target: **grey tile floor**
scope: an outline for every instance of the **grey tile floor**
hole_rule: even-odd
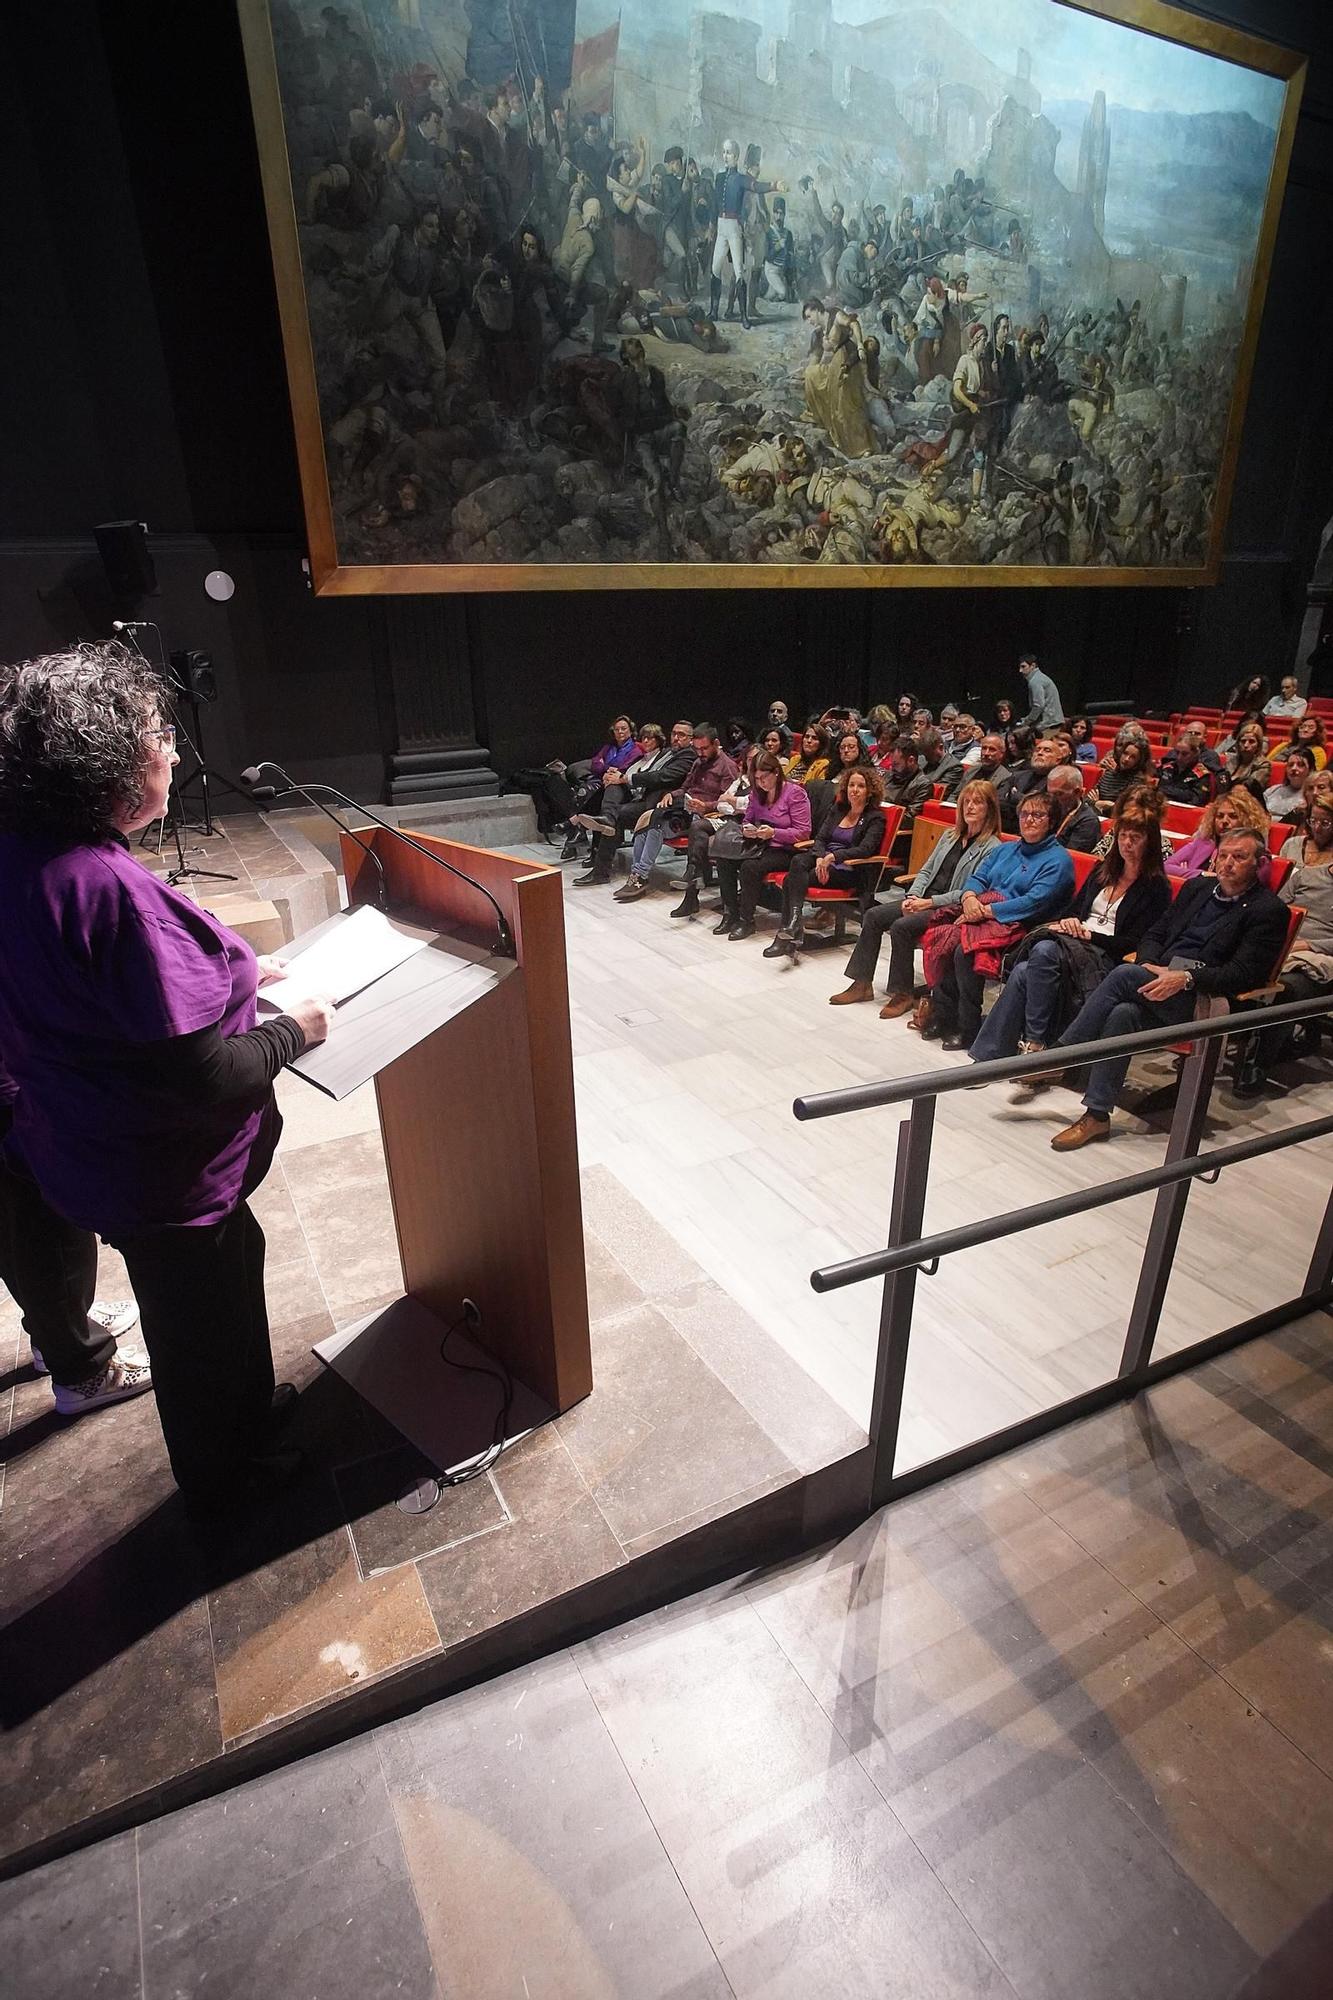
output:
[[[384,1994],[470,2000],[695,2000],[728,1995],[850,2000],[1227,2000],[1234,1995],[1326,2000],[1333,1843],[1333,1757],[1328,1698],[1333,1585],[1333,1338],[1322,1314],[880,1514],[834,1547],[727,1584],[0,1887],[0,1984],[8,2000],[174,2000],[187,1995],[373,2000]]]

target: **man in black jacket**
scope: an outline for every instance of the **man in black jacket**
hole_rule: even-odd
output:
[[[686,719],[673,723],[669,745],[629,772],[624,783],[606,789],[602,814],[588,821],[588,828],[595,836],[590,866],[584,874],[573,879],[576,887],[609,882],[616,852],[626,834],[632,832],[639,819],[680,783],[694,763],[693,724]]]
[[[1245,828],[1225,835],[1215,855],[1215,876],[1200,876],[1184,885],[1165,915],[1144,937],[1136,963],[1117,966],[1109,973],[1055,1043],[1056,1049],[1186,1021],[1193,1015],[1196,996],[1229,998],[1262,984],[1270,974],[1287,932],[1287,910],[1277,897],[1257,881],[1265,846],[1262,836]],[[1131,1060],[1123,1056],[1094,1064],[1085,1074],[1084,1115],[1050,1141],[1056,1151],[1069,1151],[1110,1136],[1111,1113]]]
[[[1059,842],[1068,849],[1088,853],[1096,848],[1102,836],[1101,822],[1095,810],[1087,803],[1080,769],[1073,765],[1055,765],[1047,775],[1046,789],[1054,803],[1054,831]]]
[[[1215,796],[1222,767],[1216,753],[1206,746],[1197,727],[1191,725],[1181,728],[1174,748],[1161,759],[1159,766],[1159,787],[1163,796],[1174,802],[1203,807]]]

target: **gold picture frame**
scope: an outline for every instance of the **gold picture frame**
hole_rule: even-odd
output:
[[[1282,99],[1259,221],[1202,561],[1137,563],[903,561],[578,561],[348,560],[339,547],[280,77],[267,0],[237,0],[253,110],[305,514],[311,582],[317,595],[406,594],[519,590],[733,588],[1182,587],[1209,585],[1217,581],[1264,301],[1306,69],[1306,58],[1297,52],[1154,0],[1042,0],[1044,4],[1203,53],[1281,82]]]

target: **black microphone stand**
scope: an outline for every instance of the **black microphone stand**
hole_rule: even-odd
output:
[[[172,887],[189,878],[234,881],[239,878],[232,873],[195,867],[187,861],[183,835],[188,825],[184,801],[177,780],[177,766],[172,765],[164,824],[170,827],[176,851],[176,867],[167,873],[166,882]],[[154,669],[154,664],[145,653],[137,637],[137,629],[152,629],[156,635],[160,660],[157,668],[163,687],[170,692],[173,684],[166,660],[164,644],[159,626],[150,621],[122,622],[120,629],[145,665]],[[173,725],[198,762],[199,755],[173,708]],[[144,846],[147,835],[146,828],[139,845]],[[204,830],[212,832],[211,825]]]

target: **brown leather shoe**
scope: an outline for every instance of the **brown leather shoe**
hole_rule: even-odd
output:
[[[1077,1121],[1053,1137],[1051,1142],[1052,1149],[1062,1152],[1077,1150],[1091,1142],[1110,1139],[1110,1120],[1086,1111]]]
[[[870,983],[858,980],[853,982],[845,991],[831,995],[828,1004],[840,1006],[872,1001],[874,997],[873,987]]]
[[[879,1018],[887,1020],[899,1018],[912,1011],[915,1004],[911,994],[890,994],[881,1008]]]

